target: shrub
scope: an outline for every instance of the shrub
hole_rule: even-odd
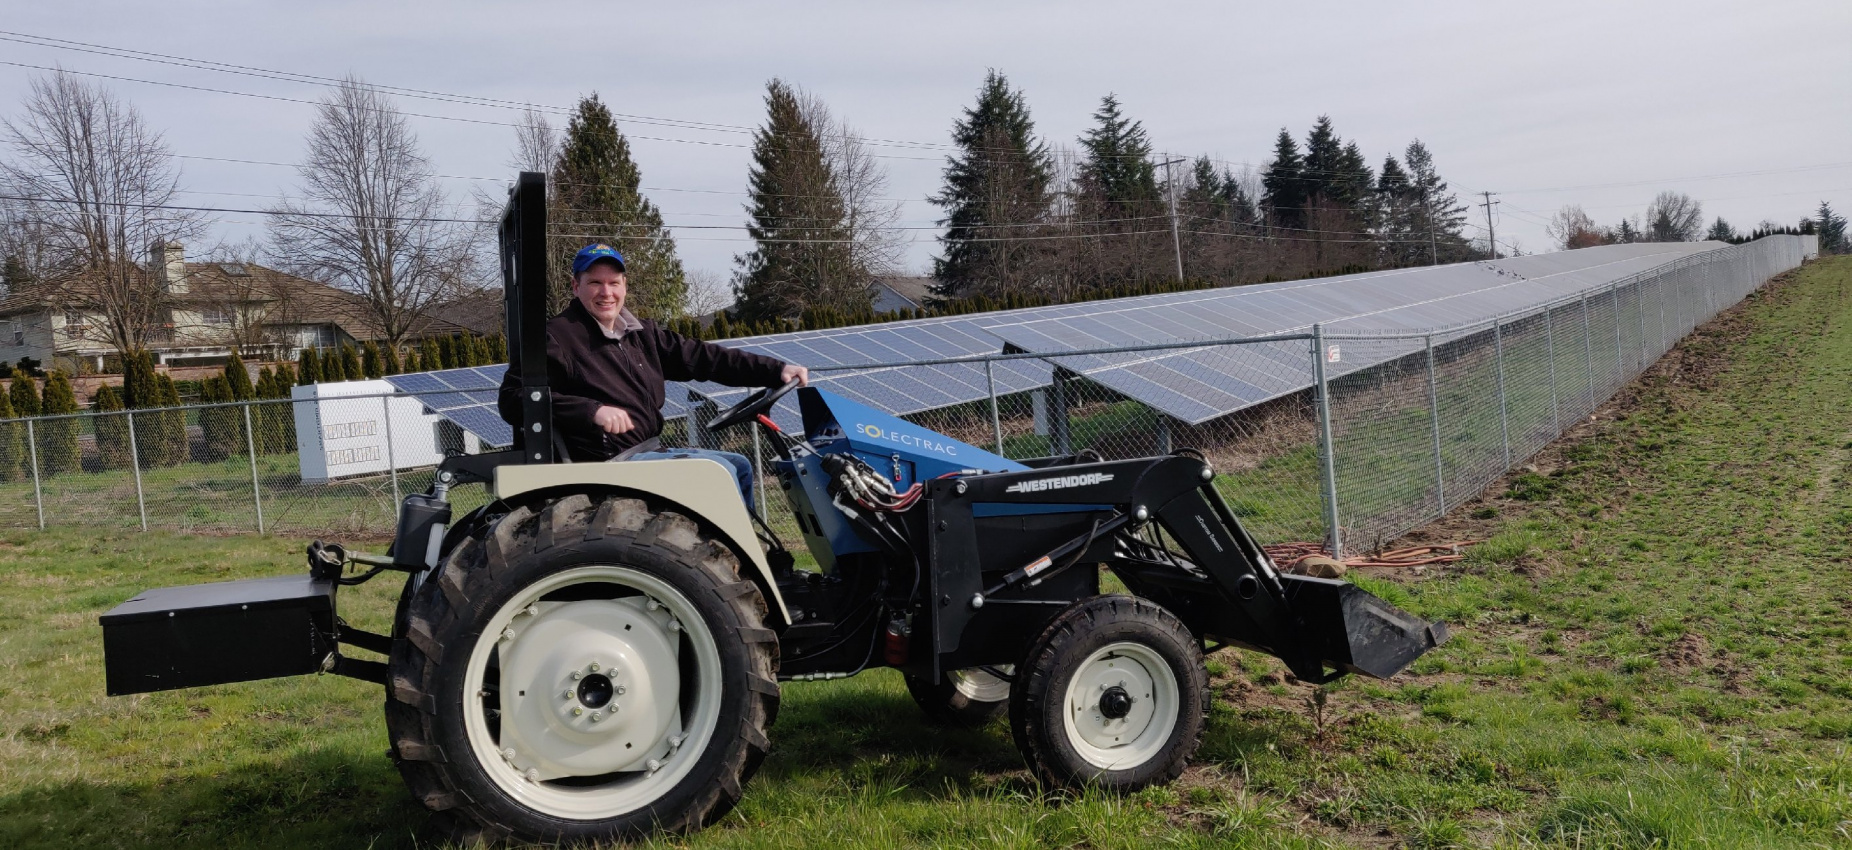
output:
[[[362,347],[362,371],[367,379],[380,379],[385,373],[384,361],[379,347],[375,341],[366,341]]]
[[[42,411],[40,398],[36,381],[28,373],[16,369],[13,373],[9,394],[12,408],[16,417],[30,417],[40,415]]]
[[[24,440],[25,430],[24,424],[12,421],[16,417],[8,393],[0,393],[0,481],[13,481],[21,479],[26,473],[27,454]]]
[[[256,397],[250,376],[239,354],[234,350],[227,360],[224,370],[224,375],[228,384],[227,388],[231,397],[225,400],[248,400]]]
[[[125,408],[121,392],[111,385],[105,384],[97,389],[92,401],[92,409],[96,416],[97,445],[101,466],[105,469],[124,469],[130,467],[131,457],[129,446],[127,417],[121,413]]]
[[[219,461],[241,451],[245,445],[241,410],[236,406],[204,408],[198,414],[203,437],[198,459],[204,461]],[[201,403],[214,404],[234,401],[230,381],[224,376],[213,376],[202,382]]]
[[[38,432],[41,469],[49,475],[81,471],[81,452],[78,439],[80,421],[73,418],[53,420],[39,423]],[[63,370],[54,370],[46,381],[42,402],[43,413],[47,415],[74,414],[78,412],[74,390],[68,375]]]
[[[360,380],[364,375],[357,350],[350,344],[345,344],[340,347],[340,359],[341,367],[345,380]]]
[[[299,353],[298,380],[303,385],[312,385],[322,380],[321,357],[315,348],[305,348]]]

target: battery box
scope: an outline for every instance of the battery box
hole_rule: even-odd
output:
[[[315,673],[336,648],[334,582],[301,575],[153,589],[145,591],[101,616],[104,639],[107,694],[112,696]]]

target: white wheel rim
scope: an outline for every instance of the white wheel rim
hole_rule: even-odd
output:
[[[477,761],[500,789],[528,808],[567,820],[603,820],[635,811],[659,799],[689,774],[712,738],[720,710],[721,674],[718,648],[708,625],[682,593],[655,576],[628,567],[597,565],[568,569],[522,589],[492,616],[471,651],[464,679],[463,713],[466,732]],[[544,602],[543,597],[566,588],[587,584],[613,585],[613,598]],[[682,676],[691,661],[694,676]],[[493,660],[497,676],[488,676]]]
[[[1081,663],[1070,680],[1062,704],[1067,740],[1087,763],[1103,769],[1127,769],[1141,765],[1160,754],[1176,726],[1180,698],[1178,680],[1166,660],[1146,644],[1119,641],[1096,650]],[[1130,699],[1129,705],[1103,706],[1103,701],[1114,688]],[[1126,713],[1113,718],[1121,708]]]
[[[947,675],[956,692],[975,702],[986,703],[996,703],[1005,701],[1009,698],[1011,686],[1009,681],[978,668],[969,668],[949,672]],[[997,668],[1007,673],[1013,673],[1014,666],[1006,666]]]

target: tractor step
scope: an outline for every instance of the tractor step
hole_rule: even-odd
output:
[[[112,696],[306,674],[320,672],[336,649],[335,582],[306,575],[287,576],[147,590],[102,615],[107,693]]]

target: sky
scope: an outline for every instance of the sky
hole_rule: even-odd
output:
[[[1792,225],[1828,200],[1844,215],[1852,201],[1852,2],[1792,2],[1270,3],[978,2],[382,3],[376,2],[214,3],[167,0],[153,13],[145,3],[6,1],[0,39],[23,34],[298,74],[359,77],[377,84],[565,109],[594,91],[619,115],[650,195],[674,230],[685,266],[710,281],[724,282],[748,244],[742,230],[751,128],[763,120],[764,83],[777,76],[812,91],[875,144],[910,239],[906,271],[924,274],[934,253],[937,208],[924,200],[939,188],[951,128],[993,67],[1025,93],[1039,132],[1053,144],[1072,146],[1108,92],[1163,151],[1176,156],[1209,155],[1238,169],[1263,165],[1282,126],[1301,139],[1320,114],[1378,164],[1419,137],[1463,203],[1493,191],[1498,242],[1530,254],[1554,249],[1544,225],[1561,205],[1578,204],[1603,225],[1640,213],[1659,190],[1683,191],[1742,230],[1766,220]],[[0,40],[0,116],[17,115],[35,66],[87,73],[136,105],[179,156],[188,201],[211,207],[262,209],[290,191],[321,86]],[[500,192],[510,178],[516,108],[401,97],[398,102],[460,212],[474,214],[473,191]],[[216,212],[213,240],[263,235],[260,215]]]

